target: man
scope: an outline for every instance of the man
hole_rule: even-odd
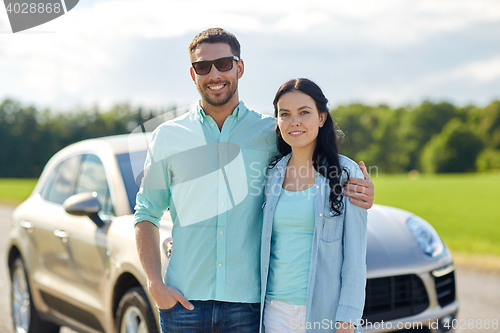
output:
[[[160,310],[160,322],[163,332],[248,332],[254,333],[259,331],[260,274],[259,269],[264,176],[268,162],[276,153],[275,119],[249,110],[238,98],[238,81],[244,73],[244,64],[240,57],[240,45],[234,35],[218,28],[204,31],[196,36],[189,45],[189,56],[193,65],[189,70],[201,97],[199,105],[187,114],[159,126],[154,132],[145,166],[145,176],[137,197],[136,214],[136,240],[139,256],[147,277],[149,291]],[[158,221],[168,207],[173,223],[172,235],[175,244],[167,271],[164,285],[161,273]],[[352,179],[347,188],[353,190],[349,195],[354,203],[365,208],[371,207],[373,200],[373,184],[370,180]],[[363,164],[365,178],[369,177]]]

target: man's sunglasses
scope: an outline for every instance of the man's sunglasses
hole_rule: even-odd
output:
[[[233,60],[239,61],[239,58],[236,56],[230,56],[208,61],[202,61],[191,63],[197,75],[204,75],[208,74],[211,70],[213,63],[219,72],[227,72],[233,68]]]

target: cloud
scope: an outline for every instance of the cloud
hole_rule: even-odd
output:
[[[418,103],[421,99],[426,98],[446,100],[450,100],[451,93],[454,93],[455,102],[464,103],[477,103],[478,101],[487,102],[489,98],[500,98],[500,56],[496,57],[468,62],[449,69],[427,73],[423,73],[408,80],[406,76],[402,76],[400,81],[387,82],[376,87],[363,87],[365,100],[374,103],[379,103],[383,102],[395,105],[407,103]]]
[[[500,2],[493,0],[420,0],[393,0],[313,1],[301,2],[258,0],[241,0],[237,5],[217,6],[207,1],[128,0],[124,1],[91,1],[74,9],[60,18],[21,34],[0,34],[0,89],[3,93],[0,98],[10,95],[38,103],[65,107],[80,103],[111,103],[123,99],[145,104],[191,103],[197,94],[185,72],[189,65],[187,57],[187,44],[196,33],[208,27],[221,26],[236,34],[244,43],[245,56],[250,58],[247,77],[247,90],[258,105],[267,105],[267,100],[282,79],[295,75],[312,75],[326,82],[332,77],[349,85],[325,88],[332,91],[363,99],[382,87],[394,87],[394,81],[379,82],[375,85],[363,79],[377,65],[386,66],[379,71],[391,72],[389,58],[399,51],[401,57],[411,57],[410,48],[422,45],[430,49],[432,45],[425,44],[439,36],[472,32],[476,27],[500,22]],[[421,84],[469,78],[481,84],[493,83],[498,77],[498,58],[493,57],[485,63],[477,54],[474,58],[458,64],[451,69],[438,68],[433,71],[426,70],[416,78],[415,89]],[[0,10],[0,29],[8,30],[6,13]],[[392,96],[395,89],[380,91],[379,96]],[[260,92],[266,89],[266,99],[258,101]],[[332,62],[321,76],[322,65]],[[414,77],[402,77],[406,82]],[[479,36],[483,30],[473,32]],[[271,72],[276,79],[268,78]]]
[[[447,73],[444,73],[438,76],[439,78],[460,79],[469,79],[474,80],[478,82],[484,83],[488,83],[500,79],[500,56],[495,58],[491,59],[476,61],[465,64]]]
[[[410,0],[380,0],[375,2],[368,0],[340,1],[315,1],[301,2],[257,0],[243,0],[238,2],[238,6],[216,6],[206,1],[188,1],[142,0],[140,1],[103,1],[78,11],[72,22],[64,27],[73,33],[89,33],[99,40],[112,38],[133,37],[154,38],[180,36],[192,31],[196,32],[210,26],[221,26],[231,31],[250,32],[290,32],[313,33],[323,35],[333,35],[334,40],[342,40],[347,37],[391,44],[414,42],[421,38],[441,32],[460,30],[477,23],[496,22],[500,21],[500,2],[493,0],[443,0],[439,1],[429,0],[418,1]]]

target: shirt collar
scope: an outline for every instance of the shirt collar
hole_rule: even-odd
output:
[[[234,110],[230,117],[235,117],[237,121],[238,120],[242,118],[247,111],[248,111],[243,101],[240,101],[239,103]],[[196,116],[200,121],[202,124],[204,120],[207,116],[205,112],[201,106],[201,100],[199,100],[196,106]]]
[[[276,165],[277,168],[280,173],[284,175],[286,171],[286,168],[290,159],[292,155],[291,151],[290,153],[282,158],[281,159]]]
[[[285,173],[286,173],[286,169],[289,161],[292,156],[292,152],[291,152],[285,156],[278,161],[275,166],[282,176],[284,177]],[[316,180],[318,180],[324,178],[324,176],[319,173],[316,171],[315,170]],[[344,176],[344,173],[342,173],[342,176]],[[342,177],[341,180],[342,182]]]

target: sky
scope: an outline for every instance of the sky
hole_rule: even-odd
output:
[[[245,72],[239,83],[239,96],[247,106],[263,113],[271,113],[273,98],[279,86],[291,78],[306,77],[315,81],[324,91],[332,106],[357,102],[374,105],[382,103],[397,106],[420,103],[423,99],[452,102],[457,105],[475,104],[486,105],[494,99],[500,99],[500,0],[384,0],[318,1],[246,0],[227,2],[176,0],[140,0],[116,1],[82,0],[73,10],[54,20],[26,31],[12,34],[5,7],[0,7],[0,99],[13,98],[21,102],[60,111],[95,105],[106,108],[114,104],[127,102],[133,105],[157,108],[192,105],[200,98],[189,74],[188,44],[197,33],[209,27],[221,27],[235,34],[241,45],[241,57],[245,64]]]

